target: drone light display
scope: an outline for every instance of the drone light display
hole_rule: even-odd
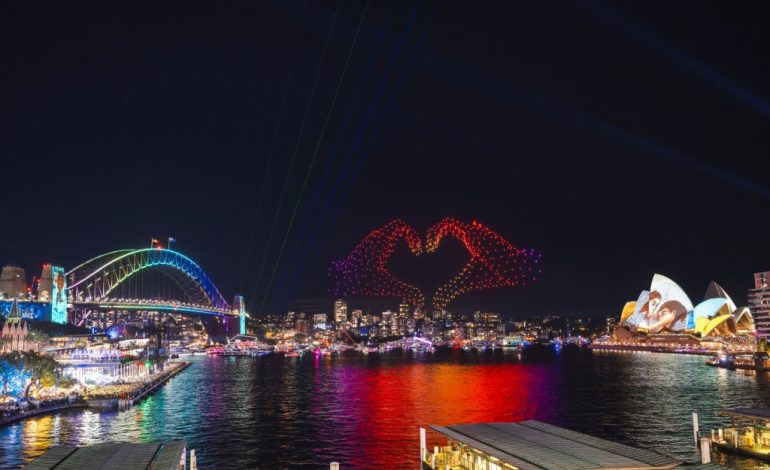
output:
[[[442,309],[462,294],[469,292],[509,286],[523,286],[536,280],[541,273],[540,262],[541,255],[530,249],[517,248],[500,235],[477,221],[467,224],[451,218],[446,218],[433,226],[428,230],[424,248],[416,230],[401,220],[395,220],[369,233],[346,258],[332,263],[332,272],[336,279],[336,296],[363,295],[401,297],[413,306],[422,307],[426,296],[419,289],[396,278],[387,268],[387,262],[401,239],[405,239],[413,254],[419,255],[425,252],[436,252],[444,236],[452,236],[464,244],[470,256],[465,266],[445,284],[439,287],[433,295],[433,308]]]
[[[412,305],[419,306],[424,305],[425,299],[423,293],[416,287],[398,279],[387,269],[387,262],[393,253],[398,242],[404,239],[413,254],[418,255],[422,253],[422,245],[419,234],[411,226],[400,220],[393,220],[384,226],[369,233],[352,251],[347,257],[341,260],[332,262],[332,274],[336,279],[336,295],[344,297],[353,295],[390,296],[403,298]]]

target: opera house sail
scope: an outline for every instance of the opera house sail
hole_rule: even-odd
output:
[[[746,306],[738,307],[723,288],[713,281],[708,286],[702,301],[695,306],[683,289],[671,279],[659,274],[654,274],[649,290],[643,290],[635,301],[626,302],[622,309],[619,322],[607,344],[631,346],[632,348],[695,349],[753,350],[756,344],[754,319]]]

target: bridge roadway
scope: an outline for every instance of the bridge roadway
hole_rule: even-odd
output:
[[[104,299],[99,301],[76,301],[71,304],[75,309],[98,310],[135,311],[155,311],[191,315],[211,315],[240,316],[229,309],[222,309],[211,306],[171,302],[135,299]]]

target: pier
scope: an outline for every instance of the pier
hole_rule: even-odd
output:
[[[154,391],[170,379],[191,365],[190,361],[189,362],[171,363],[160,373],[150,381],[134,384],[128,384],[134,386],[128,390],[110,391],[108,387],[104,390],[91,394],[86,397],[86,402],[90,408],[108,409],[123,408],[133,405]]]
[[[761,460],[765,462],[770,462],[770,416],[770,408],[737,408],[721,410],[719,415],[731,417],[731,426],[711,431],[711,441],[717,449],[723,452],[741,455]]]

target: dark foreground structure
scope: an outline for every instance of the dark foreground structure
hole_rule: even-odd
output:
[[[187,454],[185,441],[181,440],[164,443],[108,443],[84,447],[66,446],[55,446],[51,448],[24,468],[28,470],[142,470],[173,470],[186,469]],[[189,468],[196,468],[194,450],[191,454],[192,463]]]
[[[446,426],[430,425],[431,429],[446,437],[448,441],[447,446],[435,446],[432,453],[427,449],[425,429],[421,429],[421,460],[423,469],[501,470],[506,469],[534,470],[643,469],[720,469],[725,467],[711,463],[692,466],[687,466],[681,461],[649,451],[609,441],[534,420],[515,423],[481,423]]]

